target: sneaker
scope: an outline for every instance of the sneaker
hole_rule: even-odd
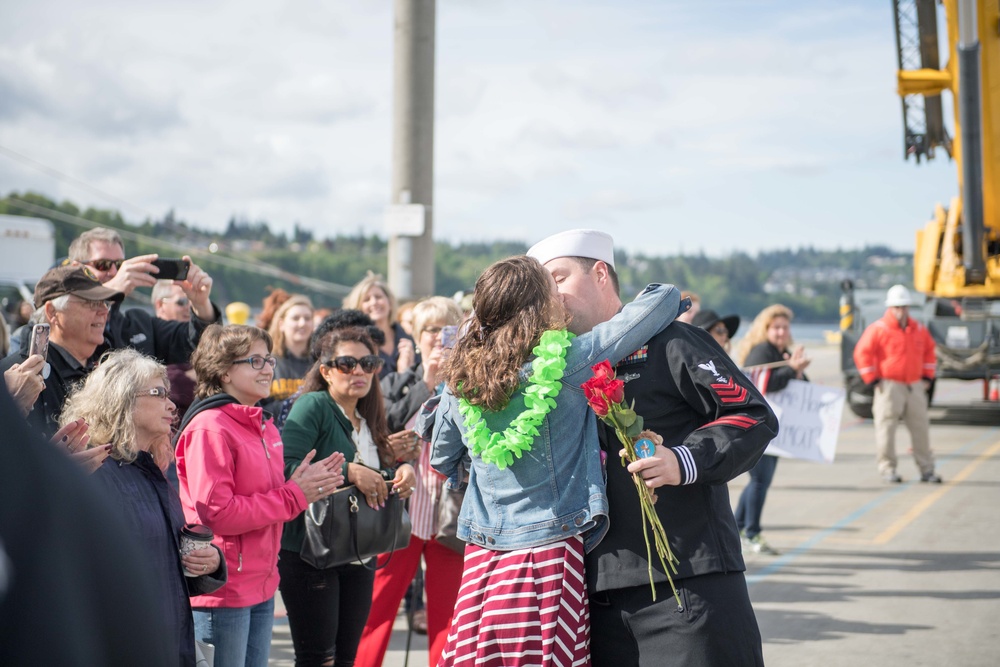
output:
[[[922,473],[920,481],[922,482],[939,484],[943,481],[941,477],[933,472],[926,473]]]
[[[897,484],[903,481],[902,477],[894,471],[883,473],[882,476],[885,482]]]
[[[748,540],[750,550],[755,553],[769,555],[779,555],[779,552],[768,544],[764,539],[760,533]]]

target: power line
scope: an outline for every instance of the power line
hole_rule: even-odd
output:
[[[4,146],[0,145],[0,152],[8,157],[59,180],[72,183],[94,194],[140,212],[151,218],[156,218],[153,214],[139,206],[103,191],[98,188],[70,175],[66,174]]]
[[[260,273],[323,293],[338,296],[343,296],[350,292],[351,287],[312,278],[293,273],[254,258],[237,259],[199,250],[193,250],[180,244],[123,230],[116,230],[123,237],[178,250],[195,257],[202,257],[239,270]],[[154,220],[155,215],[142,207],[108,193],[82,180],[62,172],[0,144],[0,153],[14,160],[57,179],[71,183],[99,196],[139,212]],[[43,212],[67,223],[92,229],[100,225],[83,218],[14,198],[9,196],[7,200],[23,209],[35,212]]]
[[[200,258],[243,271],[262,274],[284,280],[294,285],[301,286],[319,292],[335,296],[344,296],[352,289],[351,287],[304,276],[290,272],[273,265],[251,258],[237,258],[187,246],[171,241],[148,236],[126,230],[115,229],[124,238],[172,249],[195,258]],[[90,220],[12,197],[5,199],[11,205],[26,211],[48,216],[73,225],[90,229],[101,225]]]

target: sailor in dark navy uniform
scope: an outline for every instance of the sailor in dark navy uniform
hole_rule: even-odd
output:
[[[652,600],[639,500],[629,471],[620,465],[620,442],[607,428],[601,445],[607,453],[607,490],[610,508],[610,532],[586,558],[592,629],[591,648],[594,667],[665,664],[719,666],[763,665],[761,638],[745,582],[741,544],[726,484],[755,464],[778,429],[777,419],[760,393],[706,331],[676,321],[617,366],[618,378],[625,381],[625,400],[644,418],[645,427],[664,438],[653,457],[631,464],[655,490],[657,511],[679,564],[674,579],[682,602],[679,608],[657,558],[653,564],[657,601]],[[550,270],[573,317],[570,329],[578,333],[613,315],[620,307],[611,236],[590,230],[576,230],[547,238],[528,251]]]

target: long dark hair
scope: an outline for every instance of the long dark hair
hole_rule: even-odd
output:
[[[362,328],[351,327],[330,330],[318,340],[314,348],[318,355],[318,359],[306,375],[303,383],[302,394],[318,391],[329,391],[329,385],[320,370],[321,366],[327,364],[334,358],[337,347],[343,343],[354,342],[363,345],[373,354],[377,354],[377,348],[369,335]],[[383,466],[391,466],[394,461],[394,456],[388,442],[389,430],[379,381],[377,372],[373,374],[371,390],[358,400],[357,411],[366,421],[378,451]]]
[[[476,282],[473,301],[474,313],[468,324],[466,333],[460,337],[444,369],[446,380],[452,392],[476,405],[492,411],[499,410],[506,406],[512,394],[520,385],[519,371],[546,330],[565,328],[567,316],[557,296],[553,294],[550,275],[536,259],[522,255],[501,260],[488,267]]]

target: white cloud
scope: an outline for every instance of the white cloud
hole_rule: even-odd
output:
[[[936,199],[945,200],[955,188],[953,166],[915,170],[901,163],[899,103],[894,93],[894,48],[890,9],[860,1],[813,5],[786,0],[693,3],[638,0],[622,3],[511,0],[502,3],[441,0],[437,25],[434,225],[439,239],[514,239],[526,241],[581,223],[607,227],[630,250],[670,252],[705,247],[720,252],[809,243],[849,247],[877,241],[905,248]],[[382,210],[390,195],[392,147],[393,20],[391,3],[266,2],[246,0],[152,2],[40,0],[3,5],[0,15],[0,143],[158,215],[173,207],[180,218],[219,229],[234,212],[288,230],[296,221],[321,236],[358,230],[382,233]],[[2,191],[31,188],[84,205],[117,206],[0,157]]]

